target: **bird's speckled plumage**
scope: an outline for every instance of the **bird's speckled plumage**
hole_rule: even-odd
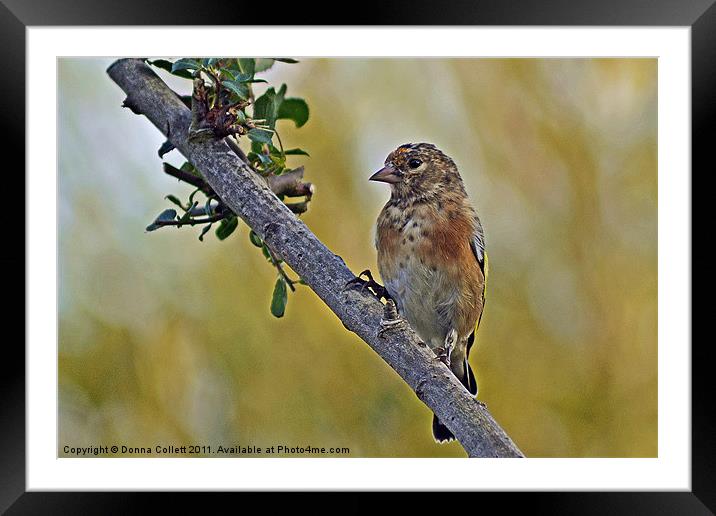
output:
[[[425,342],[434,350],[445,346],[446,335],[454,329],[457,334],[457,342],[450,356],[450,369],[472,393],[476,394],[477,386],[467,360],[474,333],[483,311],[486,275],[483,226],[470,203],[456,165],[451,159],[431,144],[404,144],[387,156],[385,170],[390,171],[391,197],[378,216],[376,238],[379,271],[387,290],[402,314]],[[440,441],[453,438],[449,431],[437,421],[433,423],[435,436]]]

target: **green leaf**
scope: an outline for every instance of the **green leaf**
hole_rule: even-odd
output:
[[[266,125],[273,127],[272,122],[275,118],[277,111],[274,104],[275,102],[275,92],[274,88],[269,88],[265,93],[255,100],[253,108],[253,118],[259,120],[266,120]]]
[[[180,77],[191,79],[193,78],[192,74],[184,70],[173,71],[173,67],[174,63],[170,61],[162,59],[152,61],[148,61],[149,64],[164,70],[173,74]]]
[[[262,246],[262,253],[264,256],[268,261],[272,261],[271,256],[269,252],[268,248],[264,243]]]
[[[165,59],[159,59],[151,61],[149,59],[147,62],[151,65],[167,71],[171,72],[172,68],[173,62],[170,61]]]
[[[277,93],[273,87],[266,90],[264,94],[255,101],[253,112],[253,119],[266,120],[265,124],[273,129],[278,115],[280,105],[283,101],[286,90],[286,86],[284,83]]]
[[[305,100],[298,98],[287,98],[280,104],[277,119],[289,119],[294,121],[297,127],[303,126],[307,121],[309,117],[309,109]]]
[[[263,247],[263,243],[260,237],[252,230],[249,233],[249,237],[252,244],[255,246],[260,248]]]
[[[243,73],[239,73],[234,76],[234,81],[240,83],[266,83],[267,81],[263,79],[255,79],[253,74]]]
[[[234,76],[234,80],[237,82],[245,82],[249,81],[253,78],[253,74],[240,72]]]
[[[270,156],[269,156],[265,154],[261,153],[257,155],[257,157],[262,165],[266,166],[270,164],[271,160]]]
[[[247,99],[249,95],[248,87],[244,83],[240,82],[226,80],[221,83],[241,99]]]
[[[190,221],[192,217],[192,215],[191,211],[198,205],[198,201],[193,201],[191,205],[187,210],[178,220],[179,223],[186,223]]]
[[[189,205],[192,206],[193,206],[199,202],[194,202],[194,198],[197,193],[201,192],[201,188],[197,188],[190,194],[189,199]]]
[[[257,58],[255,61],[255,65],[254,72],[256,73],[265,71],[269,69],[273,66],[275,60],[270,58]]]
[[[249,139],[255,142],[264,143],[268,143],[272,141],[273,132],[261,129],[251,129],[248,133]]]
[[[306,151],[302,149],[298,148],[293,148],[295,149],[289,149],[284,152],[285,155],[301,155],[310,156],[310,154]]]
[[[164,198],[167,199],[171,202],[180,207],[183,209],[184,209],[183,205],[179,199],[175,196],[171,194],[168,195]]]
[[[279,168],[283,168],[285,164],[285,157],[281,156],[270,156],[271,161]]]
[[[158,222],[170,221],[174,220],[177,214],[176,210],[172,209],[165,210],[157,217],[153,223],[146,227],[146,231],[151,232],[163,226]]]
[[[202,68],[202,64],[198,60],[188,58],[184,58],[177,61],[173,63],[171,71],[173,73],[183,70],[199,70]]]
[[[206,233],[211,229],[212,225],[212,223],[208,223],[210,224],[205,225],[200,234],[198,238],[199,238],[199,240],[203,242],[203,238]]]
[[[270,308],[272,315],[278,318],[283,317],[288,299],[286,284],[283,278],[279,277],[276,282],[274,289]]]
[[[220,226],[216,229],[215,234],[219,240],[224,240],[234,232],[238,225],[238,218],[234,216],[221,220]]]
[[[153,66],[157,67],[166,71],[171,72],[172,70],[173,62],[170,61],[165,59],[158,59],[156,60],[147,60],[147,63]]]
[[[291,58],[274,58],[275,61],[292,64],[299,63],[299,61]]]
[[[167,140],[161,146],[158,151],[159,158],[163,158],[164,155],[174,149],[175,149],[175,147],[171,142]]]
[[[247,73],[253,75],[255,71],[255,60],[252,58],[239,58],[238,60],[239,68],[243,73]]]
[[[193,175],[200,178],[203,178],[201,174],[190,162],[186,161],[180,168],[181,171],[192,174]]]
[[[165,210],[158,216],[156,220],[161,221],[168,221],[172,220],[176,217],[177,213],[176,210],[172,209],[168,209],[166,210]]]

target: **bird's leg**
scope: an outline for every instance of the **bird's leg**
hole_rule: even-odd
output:
[[[386,288],[375,281],[369,269],[366,269],[346,284],[346,288],[350,288],[356,285],[360,285],[360,290],[363,291],[368,288],[373,293],[378,300],[384,299],[386,302],[392,299],[388,293]],[[365,276],[369,279],[365,280],[361,276]]]
[[[406,324],[405,320],[399,316],[396,305],[385,287],[377,283],[373,278],[370,270],[366,269],[353,279],[348,282],[345,287],[346,289],[351,288],[355,285],[359,285],[362,292],[367,289],[379,300],[385,300],[383,316],[380,322],[381,327],[377,335],[382,338],[387,330],[400,327]],[[365,280],[361,276],[365,276],[369,279]]]
[[[381,329],[378,332],[378,336],[382,338],[387,330],[403,327],[406,323],[405,320],[399,316],[395,302],[390,298],[388,298],[384,307],[384,311],[383,316],[380,322]]]
[[[447,334],[445,339],[444,346],[436,349],[437,353],[436,355],[438,359],[442,361],[446,366],[450,367],[450,357],[452,352],[455,348],[458,338],[457,332],[455,329],[451,329]]]

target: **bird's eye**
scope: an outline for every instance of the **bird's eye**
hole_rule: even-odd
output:
[[[419,167],[422,165],[422,161],[419,159],[417,159],[413,158],[415,159],[411,159],[408,161],[408,165],[411,169],[415,169]]]

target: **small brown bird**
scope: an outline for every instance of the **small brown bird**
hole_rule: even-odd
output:
[[[487,270],[484,233],[480,220],[470,203],[457,167],[453,160],[430,143],[403,144],[387,156],[384,168],[371,176],[370,180],[388,183],[391,187],[391,197],[380,213],[377,222],[376,242],[378,267],[387,292],[395,302],[399,312],[410,324],[420,337],[450,368],[455,375],[472,394],[477,395],[476,379],[467,360],[484,307]],[[454,435],[434,415],[433,434],[437,442],[453,441]]]

